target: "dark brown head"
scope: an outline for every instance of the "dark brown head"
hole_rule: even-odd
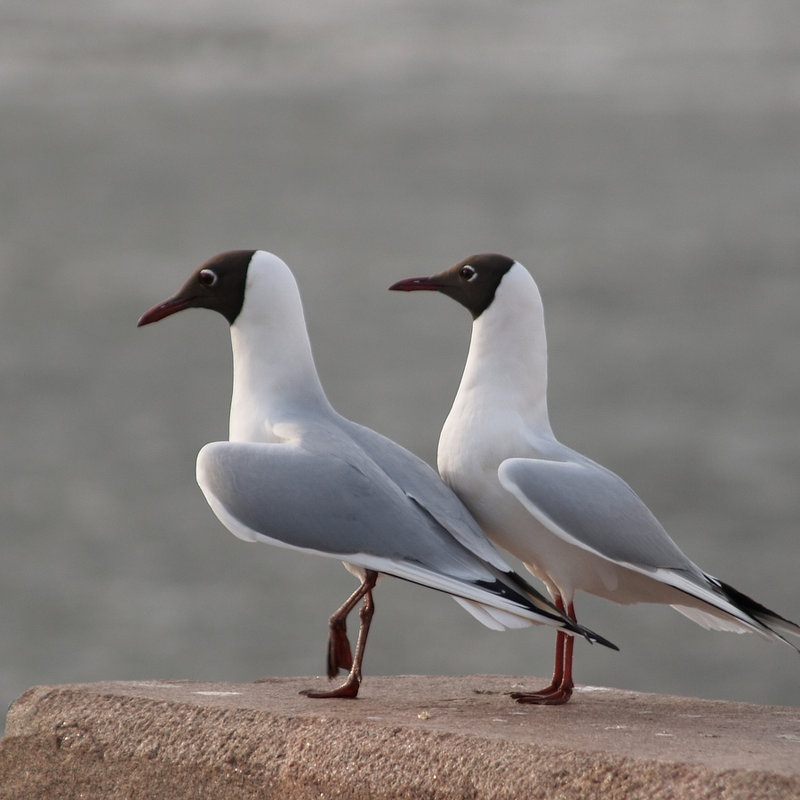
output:
[[[176,294],[146,312],[137,323],[138,327],[155,322],[186,308],[204,308],[219,311],[232,326],[243,306],[248,267],[256,251],[250,250],[237,250],[222,253],[208,260],[192,275]]]
[[[388,288],[397,291],[441,291],[467,308],[475,320],[491,304],[502,278],[516,262],[507,256],[491,253],[472,255],[445,271],[429,277],[413,278],[399,281]]]

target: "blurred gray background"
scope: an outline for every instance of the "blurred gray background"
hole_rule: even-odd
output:
[[[192,312],[137,331],[137,316],[173,292],[202,261],[222,249],[264,247],[287,259],[300,284],[319,371],[334,406],[434,463],[438,433],[458,384],[469,340],[469,315],[444,297],[386,292],[395,279],[438,271],[475,252],[497,250],[521,259],[538,279],[549,320],[551,418],[559,438],[622,474],[638,491],[689,555],[705,569],[791,618],[800,619],[798,520],[800,503],[800,7],[794,2],[542,2],[427,0],[224,2],[6,0],[0,6],[0,331],[2,474],[0,485],[0,707],[33,684],[104,679],[195,678],[240,681],[271,675],[322,673],[327,616],[356,584],[337,562],[237,541],[215,521],[194,481],[194,455],[205,442],[226,437],[231,374],[227,325],[216,315]],[[579,618],[620,645],[621,654],[577,644],[576,676],[579,683],[800,706],[800,660],[789,648],[750,637],[704,631],[668,608],[617,605],[579,595]],[[380,584],[365,675],[397,673],[503,673],[549,677],[554,637],[547,628],[496,634],[483,628],[445,596],[387,578]]]

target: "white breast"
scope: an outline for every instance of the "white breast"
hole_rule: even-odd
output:
[[[576,586],[604,596],[617,590],[619,568],[562,540],[539,523],[499,482],[497,471],[502,461],[510,457],[549,458],[562,446],[554,439],[547,412],[547,346],[541,297],[532,276],[520,265],[515,264],[502,280],[492,303],[474,323],[469,353],[459,389],[440,436],[437,465],[442,478],[456,492],[491,539],[524,562],[530,571],[545,582],[551,592],[570,598]]]

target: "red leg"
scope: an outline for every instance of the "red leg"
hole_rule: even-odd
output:
[[[337,675],[340,669],[349,671],[352,667],[352,653],[346,631],[346,618],[352,610],[364,596],[366,592],[363,582],[329,619],[329,635],[327,651],[327,676],[332,679]]]
[[[553,705],[564,704],[570,699],[574,686],[572,672],[574,641],[574,637],[559,630],[557,634],[554,673],[550,684],[544,689],[533,693],[520,692],[512,693],[512,697],[519,703],[532,704]],[[560,610],[565,612],[572,620],[576,620],[574,609],[574,605],[571,601],[566,609],[562,599],[559,595],[555,600],[555,604]]]
[[[374,610],[372,592],[378,576],[376,572],[367,569],[364,580],[357,593],[359,597],[364,596],[364,601],[360,610],[360,626],[356,649],[351,668],[347,678],[343,684],[335,689],[326,691],[303,690],[300,693],[312,698],[355,698],[358,693],[362,677],[361,668],[369,630]]]

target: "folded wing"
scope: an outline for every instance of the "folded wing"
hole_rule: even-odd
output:
[[[770,638],[783,638],[776,630],[798,635],[800,631],[795,625],[713,577],[705,573],[682,552],[636,493],[617,475],[587,459],[562,461],[513,457],[501,463],[498,473],[501,484],[545,527],[565,541],[610,562],[660,581],[688,595],[686,603],[673,603],[674,608],[704,626],[741,632],[748,630]],[[696,606],[688,598],[695,598],[708,605]]]

